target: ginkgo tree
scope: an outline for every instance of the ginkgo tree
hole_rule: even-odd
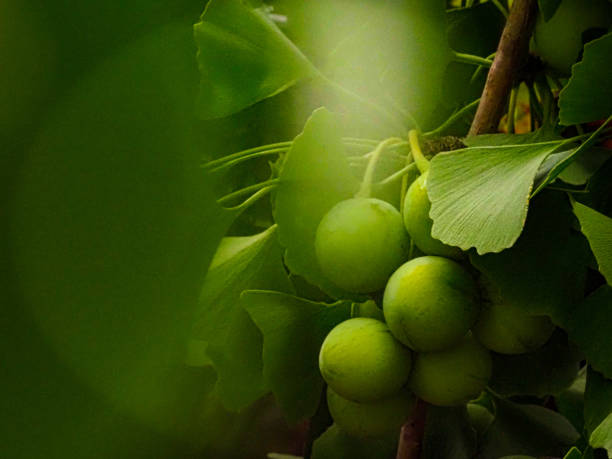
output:
[[[203,168],[218,179],[253,162],[269,163],[269,178],[232,191],[219,201],[231,211],[264,200],[268,225],[260,234],[224,237],[204,283],[194,339],[208,343],[207,351],[218,376],[216,390],[228,408],[241,409],[271,391],[289,422],[311,419],[311,430],[323,433],[305,446],[306,457],[467,457],[538,456],[599,457],[612,452],[611,406],[611,342],[603,324],[610,320],[609,270],[612,227],[609,204],[610,151],[601,146],[610,135],[607,123],[612,112],[609,18],[612,6],[606,2],[538,1],[444,2],[440,1],[362,2],[343,4],[349,18],[321,18],[335,6],[312,5],[312,10],[291,1],[256,4],[235,0],[210,0],[194,29],[201,80],[197,113],[206,120],[227,116],[289,90],[319,102],[297,137],[205,160]],[[559,68],[545,36],[570,10],[580,19],[580,53],[574,56],[573,28],[556,44],[573,59],[570,74]],[[398,391],[393,381],[416,394],[414,403],[406,404],[401,430],[395,413],[378,405]],[[397,345],[398,351],[386,350],[381,332]],[[332,30],[308,28],[327,19]],[[589,8],[601,8],[600,15],[582,13]],[[519,130],[519,119],[527,118],[526,128]],[[386,414],[391,430],[381,429]],[[399,348],[413,357],[400,359]],[[376,348],[378,363],[368,360]]]
[[[37,30],[22,44],[28,56],[60,50],[47,72],[66,85],[24,145],[9,211],[11,222],[7,235],[14,275],[8,284],[24,307],[7,309],[17,331],[3,334],[7,347],[21,350],[6,358],[10,419],[3,428],[13,440],[1,442],[12,457],[68,457],[65,444],[79,457],[253,457],[265,447],[269,457],[340,458],[603,458],[612,456],[612,259],[612,2],[605,0],[186,0],[159,4],[167,19],[150,22],[140,0],[126,16],[112,3],[64,7],[44,5],[44,15],[89,28],[76,37],[63,30],[47,39],[41,18],[24,14]],[[260,413],[273,402],[300,445],[264,441],[268,418]],[[32,442],[27,427],[36,418],[46,441]],[[70,74],[86,56],[96,56],[81,73]],[[65,423],[57,423],[56,412],[65,412]],[[112,20],[95,22],[105,11]]]

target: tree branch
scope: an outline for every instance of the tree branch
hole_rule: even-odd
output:
[[[425,429],[425,423],[427,404],[418,398],[412,415],[401,428],[397,452],[396,459],[419,459],[422,447],[422,443]]]
[[[513,85],[518,69],[525,64],[528,54],[528,45],[534,23],[536,8],[536,0],[514,0],[513,4],[501,37],[494,60],[488,75],[479,106],[469,132],[468,136],[478,135],[495,131],[498,125],[504,110],[507,98]]]

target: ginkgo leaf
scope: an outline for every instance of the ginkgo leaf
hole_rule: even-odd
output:
[[[265,379],[288,420],[294,422],[315,415],[324,383],[319,370],[318,359],[320,348],[329,331],[339,323],[351,317],[351,301],[342,301],[332,304],[318,303],[278,292],[249,290],[241,295],[241,303],[263,334],[263,358]]]
[[[277,242],[276,225],[254,236],[240,237],[227,237],[223,239],[213,259],[200,296],[200,303],[193,334],[197,339],[207,342],[206,354],[210,357],[218,374],[217,391],[226,407],[235,410],[242,409],[268,391],[263,375],[262,350],[262,336],[258,329],[240,305],[240,295],[243,290],[258,288],[292,292],[292,287],[282,264],[282,249]]]
[[[199,115],[204,119],[220,118],[239,111],[259,101],[279,93],[291,86],[301,79],[311,76],[318,72],[301,52],[278,28],[268,17],[263,9],[253,8],[241,0],[210,0],[201,17],[201,21],[194,25],[194,35],[198,50],[197,56],[201,77],[198,104]]]
[[[428,194],[431,201],[430,215],[433,220],[432,236],[447,244],[466,250],[475,247],[478,253],[499,252],[513,245],[521,233],[526,219],[529,200],[535,176],[543,160],[555,150],[559,142],[552,141],[521,145],[478,146],[439,154],[431,161],[428,183]]]
[[[602,214],[578,202],[574,202],[573,205],[574,212],[580,222],[581,230],[588,240],[601,272],[607,280],[608,284],[612,285],[612,218]]]
[[[612,86],[610,82],[612,78],[612,68],[609,64],[612,53],[612,32],[604,36],[585,44],[583,57],[581,61],[572,67],[572,76],[559,95],[560,122],[565,125],[569,125],[604,119],[612,114]]]
[[[302,133],[296,137],[286,157],[279,177],[280,181],[276,194],[274,216],[278,226],[279,240],[286,249],[285,261],[292,273],[297,274],[335,298],[350,297],[351,295],[333,284],[323,275],[316,258],[314,243],[318,224],[325,214],[338,202],[352,197],[359,187],[359,183],[350,170],[342,142],[340,126],[336,117],[325,108],[316,109],[307,122]]]

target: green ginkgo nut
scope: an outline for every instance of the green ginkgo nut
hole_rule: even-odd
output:
[[[344,398],[359,402],[369,402],[379,400],[397,394],[408,381],[412,359],[410,350],[394,339],[385,323],[372,318],[352,318],[341,323],[331,330],[323,342],[319,356],[319,366],[322,377],[333,390]]]
[[[424,253],[430,255],[437,255],[452,258],[459,259],[463,257],[463,252],[458,248],[447,245],[432,237],[432,230],[433,222],[429,215],[431,204],[427,192],[427,181],[428,173],[426,172],[417,178],[408,189],[404,200],[403,213],[403,220],[406,230],[417,247]]]
[[[324,275],[337,286],[349,292],[366,293],[377,291],[383,288],[390,274],[406,259],[409,246],[409,238],[404,228],[399,211],[387,202],[372,198],[352,198],[338,203],[324,216],[317,228],[315,240],[315,251],[319,266]]]
[[[492,368],[490,352],[474,339],[471,335],[467,335],[457,346],[442,351],[419,353],[415,358],[410,383],[410,388],[417,396],[434,405],[441,406],[454,406],[463,404],[478,397],[487,384],[491,376]]]
[[[476,285],[470,274],[460,265],[452,260],[435,256],[422,256],[409,261],[396,270],[390,278],[385,289],[383,299],[383,312],[387,323],[394,337],[415,351],[430,351],[443,349],[453,346],[461,340],[476,321],[479,311],[479,300]]]

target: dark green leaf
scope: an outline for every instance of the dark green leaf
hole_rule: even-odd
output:
[[[575,199],[585,205],[607,216],[612,218],[612,182],[609,178],[612,174],[612,160],[608,160],[591,178],[588,184],[588,193],[575,195]]]
[[[510,455],[552,456],[562,456],[579,437],[578,433],[565,418],[553,411],[537,405],[523,405],[497,398],[495,420],[485,435],[483,443],[480,448],[480,457],[495,458]]]
[[[564,457],[563,459],[582,459],[583,457],[582,453],[576,447],[572,447],[567,453]]]
[[[504,300],[532,314],[545,314],[550,316],[556,324],[563,326],[568,314],[582,299],[589,253],[586,240],[572,228],[575,220],[569,202],[564,194],[551,191],[545,191],[533,199],[530,214],[522,235],[513,247],[498,254],[488,254],[483,256],[471,255],[472,263],[499,287]]]
[[[608,454],[612,454],[612,414],[611,412],[593,432],[589,440],[590,445],[594,448],[602,448],[606,450]]]
[[[292,288],[282,263],[282,250],[277,241],[277,227],[274,226],[259,234],[248,237],[227,237],[222,240],[213,260],[200,296],[200,304],[194,334],[197,338],[208,342],[207,354],[211,357],[218,375],[217,389],[226,407],[236,410],[240,410],[264,394],[268,390],[263,377],[262,348],[262,335],[240,304],[240,293],[248,289],[269,289],[292,293]]]
[[[161,432],[183,428],[185,411],[190,410],[201,393],[194,392],[182,361],[199,292],[208,264],[229,222],[225,220],[198,165],[198,158],[189,146],[193,97],[197,82],[197,70],[192,62],[190,25],[165,27],[132,43],[83,78],[47,120],[21,164],[10,212],[12,225],[10,239],[23,312],[30,317],[32,327],[40,331],[55,360],[90,391],[56,409],[54,424],[46,420],[41,422],[71,446],[84,422],[96,436],[99,432],[89,424],[93,409],[83,418],[81,405],[95,406],[102,400],[112,405],[117,412]],[[65,420],[72,422],[74,413],[78,431],[68,435],[58,426]],[[41,454],[14,454],[3,447],[3,453],[13,457],[37,457]],[[50,394],[66,401],[63,390]],[[57,450],[47,457],[61,457]],[[39,383],[47,377],[37,373]],[[41,441],[49,433],[40,431]],[[80,456],[97,457],[97,452]]]
[[[328,429],[314,442],[312,455],[312,459],[337,459],[341,458],[362,459],[388,459],[394,457],[397,444],[397,438],[361,438],[351,437],[344,433],[334,424]]]
[[[278,292],[260,291],[247,291],[242,294],[241,299],[242,304],[263,335],[263,352],[264,374],[266,380],[288,420],[294,422],[314,415],[318,406],[323,384],[318,365],[318,355],[324,339],[334,326],[350,317],[351,311],[351,302],[345,301],[329,304],[313,302]]]
[[[564,87],[559,96],[560,122],[565,125],[577,124],[606,118],[612,114],[612,87],[609,83],[612,79],[612,66],[608,65],[612,52],[612,32],[602,37],[586,44],[584,48],[583,60],[572,67],[572,76],[568,84]]]
[[[563,152],[551,155],[547,159],[542,166],[546,166],[545,171],[539,171],[540,177],[537,177],[534,195],[540,192],[547,184],[551,183],[573,162],[586,154],[596,142],[600,132],[606,127],[603,123],[596,131],[591,134],[587,140],[586,140],[576,148]]]
[[[200,90],[198,101],[198,113],[204,119],[223,117],[239,111],[261,100],[272,96],[295,84],[298,80],[314,75],[316,71],[307,59],[281,32],[262,9],[255,9],[239,0],[209,0],[200,22],[194,25],[194,34],[198,49],[197,57],[201,75]]]
[[[476,450],[476,433],[470,424],[465,406],[448,408],[431,405],[427,407],[426,421],[423,442],[422,459],[452,458],[455,459],[468,459],[473,457]]]
[[[540,13],[545,21],[548,21],[553,16],[560,4],[562,0],[538,0],[538,5]]]
[[[596,447],[596,444],[602,447],[607,447],[610,454],[610,442],[612,439],[612,432],[610,428],[610,417],[612,414],[612,380],[606,378],[601,374],[590,368],[587,375],[587,383],[585,395],[585,428],[588,435],[591,446]]]
[[[612,287],[604,285],[589,296],[577,307],[571,316],[567,328],[570,338],[577,343],[593,368],[601,372],[608,377],[612,377],[612,355],[609,348],[610,344],[610,334],[606,327],[601,325],[612,322]]]
[[[572,384],[577,374],[582,356],[578,350],[568,342],[567,336],[558,329],[546,344],[536,351],[524,354],[514,355],[504,355],[492,353],[493,361],[493,373],[489,386],[498,394],[505,397],[516,395],[531,395],[541,397],[558,394]]]
[[[294,273],[302,276],[309,282],[336,298],[350,296],[331,283],[321,272],[316,258],[314,244],[317,227],[323,216],[338,202],[353,196],[359,187],[359,183],[351,173],[345,154],[341,138],[341,132],[336,117],[324,108],[316,110],[306,124],[302,133],[296,138],[287,154],[280,176],[280,183],[277,189],[274,214],[278,226],[279,240],[286,249],[285,260],[290,270]]]
[[[590,149],[579,156],[564,169],[557,177],[564,182],[573,185],[585,185],[589,180],[599,169],[606,161],[612,158],[612,150],[605,148],[599,148],[595,147]]]
[[[558,412],[568,419],[576,429],[577,431],[582,432],[584,429],[584,397],[586,382],[587,368],[583,367],[580,371],[577,377],[570,387],[565,390],[555,397],[555,400]]]
[[[486,146],[474,147],[440,154],[434,157],[431,163],[428,182],[428,193],[432,203],[430,214],[433,220],[432,235],[446,244],[459,247],[465,251],[474,246],[478,253],[499,252],[513,245],[521,233],[526,218],[529,199],[535,176],[542,162],[556,148],[557,142],[539,144]]]
[[[581,230],[588,240],[599,267],[600,272],[604,275],[608,283],[612,285],[612,218],[606,216],[578,202],[574,202],[573,205],[574,212],[580,222]]]

